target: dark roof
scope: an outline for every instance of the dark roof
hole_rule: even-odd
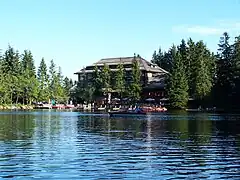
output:
[[[105,58],[98,61],[87,67],[94,66],[104,66],[104,64],[111,65],[117,65],[121,63],[124,65],[128,64],[132,64],[134,59],[134,57],[120,57],[116,58]],[[140,57],[136,57],[135,59],[139,62],[140,68],[140,69],[145,70],[149,72],[165,73],[169,73],[167,71],[161,68],[155,64],[148,61]],[[74,74],[78,74],[83,72],[83,71],[87,72],[91,72],[94,70],[87,70],[84,68]],[[111,70],[114,71],[114,69]]]

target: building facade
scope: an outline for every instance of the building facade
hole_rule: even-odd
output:
[[[139,56],[137,57],[128,57],[110,58],[102,59],[91,65],[87,66],[74,74],[78,75],[78,79],[79,83],[80,83],[87,80],[90,84],[93,80],[93,76],[95,67],[97,67],[100,71],[104,66],[105,64],[108,65],[111,72],[111,81],[114,82],[115,74],[118,71],[117,66],[120,64],[122,64],[125,70],[125,79],[126,83],[131,83],[132,79],[132,69],[133,61],[135,60],[138,62],[141,74],[142,93],[142,97],[145,98],[154,98],[157,100],[165,97],[165,86],[164,82],[165,78],[168,73],[168,72],[155,64],[148,61]]]

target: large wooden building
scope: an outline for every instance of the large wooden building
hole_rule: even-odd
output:
[[[165,86],[164,82],[165,78],[168,73],[168,72],[155,64],[148,61],[139,56],[134,59],[138,61],[141,74],[141,83],[143,88],[142,94],[142,98],[153,98],[157,100],[157,101],[165,97]],[[134,57],[120,57],[118,58],[110,58],[102,59],[91,65],[87,66],[74,74],[78,75],[78,80],[80,83],[86,80],[90,83],[93,79],[93,75],[95,66],[96,66],[101,70],[104,66],[105,64],[108,65],[112,75],[111,79],[114,81],[114,72],[117,72],[117,68],[118,64],[122,63],[125,70],[125,77],[126,83],[130,83],[132,79],[132,65],[133,63]]]

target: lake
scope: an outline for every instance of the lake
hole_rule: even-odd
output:
[[[180,112],[134,117],[121,117],[111,118],[104,114],[95,114],[76,112],[47,111],[11,112],[4,111],[0,112],[0,178],[27,179],[143,179],[240,179],[240,115],[232,114],[221,115],[217,114],[192,113]]]

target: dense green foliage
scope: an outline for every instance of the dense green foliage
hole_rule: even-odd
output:
[[[134,55],[132,66],[131,76],[131,80],[127,82],[126,77],[126,73],[122,63],[118,64],[117,71],[111,72],[108,65],[104,63],[104,66],[100,67],[95,66],[93,76],[89,77],[92,74],[83,73],[82,80],[78,83],[78,87],[75,93],[75,97],[77,101],[88,102],[92,102],[100,97],[106,97],[108,93],[113,93],[117,94],[117,97],[122,98],[128,98],[134,101],[138,101],[140,98],[141,88],[140,78],[141,76],[139,67],[139,63]]]
[[[139,64],[139,63],[136,59],[136,57],[134,53],[134,57],[132,65],[132,82],[129,87],[129,93],[128,93],[130,98],[135,102],[139,100],[140,100],[140,94],[142,89],[141,88],[141,83],[140,79],[141,75]]]
[[[174,63],[171,74],[169,79],[168,92],[169,100],[173,108],[179,108],[186,107],[188,100],[188,84],[187,77],[185,73],[184,63],[183,62],[182,57],[180,52],[175,52],[177,53],[173,54],[174,59]]]
[[[154,50],[152,63],[153,62],[169,71],[169,76],[166,81],[167,85],[166,91],[167,91],[171,106],[175,108],[183,108],[187,106],[188,100],[194,100],[196,106],[215,106],[226,109],[231,108],[238,108],[240,93],[240,38],[236,36],[234,44],[230,44],[229,40],[230,40],[228,33],[223,33],[223,35],[220,39],[219,48],[216,55],[208,49],[206,45],[202,41],[194,42],[191,38],[185,43],[184,39],[176,49],[175,46],[171,47],[168,52],[162,52],[161,48],[157,54]]]
[[[110,80],[111,76],[110,78],[110,70],[108,65],[106,64],[104,64],[103,70],[101,72],[102,86],[102,90],[105,95],[106,93],[111,91],[111,87]]]
[[[48,69],[44,59],[41,60],[40,65],[36,73],[36,69],[31,51],[25,50],[22,55],[17,51],[15,51],[13,47],[9,46],[7,50],[0,57],[0,104],[15,104],[19,103],[26,104],[31,104],[35,102],[49,101],[49,99],[53,99],[59,103],[66,102],[69,98],[69,92],[71,80],[65,78],[65,84],[69,84],[64,86],[63,78],[60,67],[57,73],[56,67],[52,59],[51,64],[48,74]]]
[[[119,97],[122,98],[124,93],[125,93],[126,89],[125,86],[125,71],[122,63],[118,65],[117,68],[118,70],[115,77],[115,88],[118,93],[119,93]]]

